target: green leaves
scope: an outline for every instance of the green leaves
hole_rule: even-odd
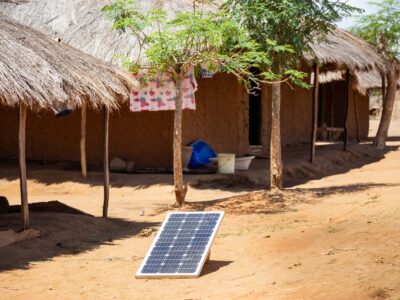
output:
[[[146,70],[148,78],[157,73],[168,73],[174,78],[181,76],[191,67],[195,67],[206,64],[214,70],[233,74],[250,89],[250,81],[262,83],[263,78],[255,76],[249,69],[253,67],[266,70],[270,69],[271,61],[269,53],[263,50],[260,44],[253,39],[245,27],[241,26],[225,12],[217,9],[212,10],[201,7],[194,6],[183,11],[174,14],[159,7],[140,7],[139,2],[132,0],[117,0],[116,2],[103,8],[107,16],[113,20],[113,27],[120,31],[128,30],[137,38],[140,48],[140,56],[135,63],[125,59],[124,64],[131,72],[135,73]],[[280,52],[291,51],[290,47],[282,46],[270,40],[270,52]]]
[[[367,15],[358,16],[357,21],[358,24],[351,29],[352,32],[377,48],[387,59],[392,60],[396,59],[400,61],[400,0],[383,0],[381,3],[371,2],[370,3],[380,8],[376,13]]]
[[[308,21],[321,13],[311,1],[279,0],[228,0],[221,10],[216,8],[211,9],[207,6],[199,6],[198,1],[193,2],[193,6],[187,6],[187,9],[176,13],[167,11],[161,6],[150,7],[140,5],[141,1],[133,0],[118,0],[112,4],[104,7],[103,10],[108,17],[113,20],[113,27],[117,30],[131,32],[137,39],[140,49],[138,59],[134,62],[125,59],[124,64],[131,72],[135,73],[146,70],[149,77],[157,73],[168,73],[174,78],[180,76],[191,67],[196,67],[202,64],[208,64],[216,71],[224,72],[233,74],[250,89],[251,83],[256,87],[264,82],[291,80],[295,84],[305,87],[309,86],[303,82],[306,74],[296,70],[297,60],[309,41],[314,36],[315,28],[311,28],[315,21]],[[262,71],[260,75],[254,75],[249,69],[256,68]],[[327,30],[331,24],[325,24],[321,31]],[[324,2],[331,2],[324,0],[319,0],[317,6]],[[309,8],[315,9],[310,13]]]
[[[305,77],[301,72],[295,71],[298,65],[298,61],[302,58],[304,53],[310,50],[310,43],[317,40],[323,41],[327,33],[335,27],[334,23],[354,12],[359,12],[361,11],[345,3],[348,1],[332,0],[226,0],[222,8],[223,10],[240,24],[247,29],[251,36],[272,59],[275,71],[280,74],[282,78],[289,76],[293,83],[304,86],[301,80]]]

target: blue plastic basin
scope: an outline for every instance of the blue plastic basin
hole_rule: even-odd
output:
[[[210,163],[209,159],[213,157],[217,157],[215,152],[208,144],[201,140],[198,140],[191,144],[192,150],[193,148],[191,159],[189,165],[190,168],[195,169],[209,164]]]

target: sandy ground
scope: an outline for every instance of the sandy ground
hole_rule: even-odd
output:
[[[226,210],[226,215],[212,248],[211,259],[206,265],[200,277],[195,279],[138,280],[134,276],[173,198],[170,175],[112,175],[110,220],[100,218],[102,202],[101,174],[92,173],[88,181],[82,180],[76,171],[49,170],[41,166],[32,165],[28,172],[30,201],[39,203],[56,200],[95,216],[48,212],[31,212],[32,227],[41,231],[41,237],[0,248],[0,299],[385,299],[400,299],[400,204],[398,196],[400,189],[400,123],[392,125],[390,147],[386,152],[373,153],[368,145],[353,146],[343,157],[334,150],[319,151],[321,157],[330,158],[329,169],[320,157],[317,167],[297,163],[316,179],[302,179],[303,173],[294,167],[287,170],[291,184],[284,194],[273,194],[250,190],[259,190],[261,182],[252,184],[245,180],[235,185],[226,184],[219,187],[204,183],[190,189],[187,209]],[[0,167],[0,190],[2,195],[7,196],[12,204],[19,204],[19,187],[17,170],[13,165],[2,163]],[[20,226],[19,214],[0,215],[0,230],[15,229]],[[253,176],[260,178],[260,171],[256,170]],[[322,171],[330,174],[321,178]]]

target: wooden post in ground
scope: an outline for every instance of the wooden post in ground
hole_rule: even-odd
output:
[[[356,91],[355,90],[353,94],[354,102],[354,110],[355,114],[356,128],[357,142],[359,143],[361,142],[361,138],[359,122],[359,114],[358,109],[359,111],[357,98],[356,93]]]
[[[318,107],[319,85],[319,66],[316,62],[316,64],[314,64],[314,81],[312,105],[312,122],[311,139],[310,158],[310,162],[314,164],[315,158],[315,145],[317,136],[318,124]]]
[[[384,105],[386,94],[386,75],[381,75],[381,80],[382,86],[381,90],[382,96],[382,108]]]
[[[24,230],[28,229],[29,225],[29,210],[27,190],[26,162],[26,126],[27,108],[26,104],[20,102],[19,117],[19,159],[20,181],[21,203],[21,213],[23,225]]]
[[[109,176],[110,178],[109,171],[109,108],[105,106],[104,111],[104,194],[103,213],[103,217],[107,217],[108,215],[109,197]]]
[[[348,121],[349,103],[349,99],[350,87],[350,73],[348,69],[346,72],[346,85],[345,104],[344,124],[343,127],[344,131],[343,136],[343,150],[345,151],[347,150],[348,138]]]
[[[87,170],[86,149],[86,129],[87,109],[87,102],[83,100],[81,111],[81,134],[80,147],[81,163],[81,167],[82,175],[85,179],[87,176]]]

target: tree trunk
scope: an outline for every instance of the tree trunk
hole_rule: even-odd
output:
[[[173,148],[173,170],[175,191],[176,201],[176,206],[181,206],[184,204],[185,198],[187,191],[187,187],[183,180],[182,163],[182,117],[183,95],[182,87],[183,81],[183,74],[176,81],[176,88],[177,94],[175,111],[174,118]]]
[[[399,77],[399,72],[398,67],[396,62],[392,62],[391,69],[389,74],[387,78],[387,89],[385,94],[385,98],[383,101],[383,109],[381,119],[377,133],[374,140],[374,145],[379,149],[384,149],[392,116],[395,101],[397,88],[397,84]]]
[[[283,168],[281,148],[281,136],[280,113],[281,99],[281,83],[273,83],[272,85],[271,100],[272,104],[271,115],[271,133],[270,156],[270,181],[271,189],[283,189]]]
[[[22,102],[20,103],[19,118],[19,159],[20,181],[21,203],[21,213],[23,225],[24,230],[28,229],[29,225],[29,210],[27,190],[26,162],[26,154],[25,150],[26,140],[26,128],[27,106]]]

